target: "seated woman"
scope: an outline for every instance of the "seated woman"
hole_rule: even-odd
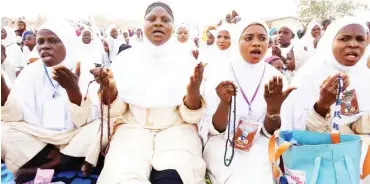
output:
[[[197,124],[205,112],[205,105],[200,94],[200,86],[202,81],[203,67],[200,63],[195,66],[194,58],[186,52],[179,51],[179,44],[171,41],[174,19],[172,11],[169,6],[163,3],[157,2],[150,5],[147,9],[145,15],[144,35],[146,40],[141,44],[121,53],[117,58],[113,71],[105,69],[100,69],[93,71],[95,77],[103,78],[97,81],[104,87],[100,94],[103,104],[111,104],[111,117],[121,116],[120,120],[116,120],[116,125],[105,160],[105,165],[98,180],[100,184],[121,183],[125,184],[140,183],[168,183],[175,184],[180,183],[193,184],[204,183],[205,169],[205,164],[202,158],[202,142],[197,133]]]
[[[1,146],[2,160],[5,161],[7,168],[18,175],[17,181],[22,181],[22,176],[26,176],[35,174],[37,168],[46,169],[64,169],[73,165],[75,161],[74,157],[86,157],[86,161],[92,165],[96,164],[99,154],[99,147],[92,141],[94,137],[98,137],[99,124],[95,123],[88,123],[92,104],[89,99],[83,99],[78,85],[79,67],[76,68],[76,74],[71,71],[76,65],[75,55],[76,37],[74,30],[67,22],[55,20],[57,21],[47,21],[40,29],[37,35],[37,49],[42,59],[25,68],[16,81],[11,90],[3,90],[8,87],[2,82],[2,96],[1,101],[2,121],[1,128],[2,142]]]
[[[237,26],[237,33],[233,38],[238,45],[238,50],[236,50],[228,67],[223,67],[207,80],[207,89],[214,89],[212,90],[206,90],[207,104],[208,104],[206,117],[209,130],[210,137],[205,146],[203,156],[206,162],[210,178],[212,183],[225,184],[254,183],[273,184],[271,166],[268,159],[268,138],[276,130],[280,128],[280,106],[288,95],[293,89],[283,90],[288,85],[282,73],[277,70],[272,66],[263,61],[264,56],[268,47],[268,29],[264,22],[258,21],[250,21],[246,22],[240,21]]]
[[[343,133],[370,134],[370,101],[369,97],[370,91],[370,84],[366,79],[370,79],[370,72],[361,61],[368,58],[364,54],[367,43],[367,33],[365,25],[352,17],[346,17],[332,23],[325,32],[318,46],[318,54],[312,58],[317,59],[311,62],[295,75],[292,82],[298,89],[290,95],[286,102],[284,102],[282,115],[283,121],[282,129],[306,129],[311,131],[326,132],[330,132],[333,128],[331,124],[332,121],[336,122],[339,127],[339,131]],[[342,105],[338,107],[336,104],[339,76],[341,76],[343,83]],[[335,117],[335,111],[340,111],[341,119]]]

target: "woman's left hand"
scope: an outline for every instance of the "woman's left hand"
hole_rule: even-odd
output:
[[[188,86],[187,87],[187,91],[188,95],[199,95],[200,93],[200,88],[203,78],[203,76],[204,68],[202,63],[198,63],[194,70],[194,74],[193,75],[190,79],[190,82]]]
[[[268,84],[265,84],[264,97],[267,104],[267,110],[268,114],[280,114],[280,110],[281,106],[284,101],[292,91],[296,89],[297,88],[289,88],[285,91],[284,92],[282,91],[283,87],[283,82],[281,77],[274,76],[272,80],[270,80]]]
[[[58,82],[60,86],[64,88],[67,92],[70,100],[73,103],[78,104],[82,101],[77,99],[80,97],[82,98],[82,97],[78,83],[80,75],[80,64],[78,61],[76,68],[76,72],[74,73],[70,70],[64,66],[60,66],[54,67],[53,74],[52,78]]]

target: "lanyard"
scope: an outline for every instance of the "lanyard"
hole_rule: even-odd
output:
[[[59,84],[55,86],[52,81],[47,70],[46,66],[44,64],[44,70],[46,74],[48,79],[54,90],[54,92],[52,96],[54,98],[56,98],[58,95],[57,88],[58,90]]]
[[[249,101],[242,88],[237,78],[234,70],[232,65],[231,63],[231,68],[235,79],[239,87],[243,97],[246,102],[249,106],[249,110],[248,114],[251,115],[252,111],[252,110],[251,106],[258,92],[263,78],[265,73],[265,65],[263,71],[263,72],[261,76],[260,80],[256,89],[252,97],[251,101]]]

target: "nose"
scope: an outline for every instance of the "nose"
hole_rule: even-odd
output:
[[[256,38],[252,40],[252,46],[256,47],[260,47],[261,45],[260,41]]]
[[[154,23],[154,26],[157,27],[162,27],[163,25],[162,21],[157,19]]]
[[[50,43],[48,41],[44,41],[42,44],[38,44],[39,49],[45,49],[43,50],[47,49],[50,49],[51,47]]]
[[[358,47],[359,46],[358,41],[357,41],[354,39],[353,39],[350,41],[349,42],[348,46],[354,48]]]

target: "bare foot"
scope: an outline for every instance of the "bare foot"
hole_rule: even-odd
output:
[[[93,168],[91,164],[87,162],[84,162],[84,164],[82,164],[81,171],[84,177],[86,177],[90,175],[92,171]]]

